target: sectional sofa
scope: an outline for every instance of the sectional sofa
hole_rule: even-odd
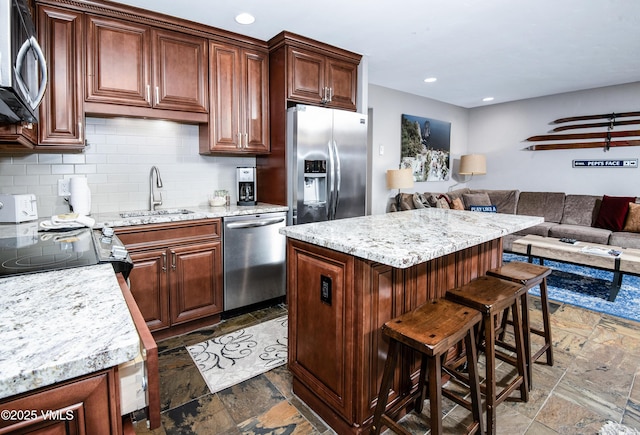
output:
[[[472,209],[491,210],[495,207],[495,212],[544,217],[544,223],[504,237],[504,251],[510,251],[513,240],[529,234],[558,238],[571,238],[581,241],[612,245],[627,248],[640,248],[640,204],[635,197],[582,195],[557,192],[521,192],[517,190],[473,190],[465,188],[445,193],[400,193],[390,205],[389,211],[405,210],[426,207],[436,207],[468,210]]]

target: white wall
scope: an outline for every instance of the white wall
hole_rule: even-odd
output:
[[[626,147],[612,148],[607,153],[601,148],[568,150],[522,151],[533,142],[523,142],[530,136],[548,133],[554,127],[548,124],[555,119],[573,116],[640,110],[640,82],[631,84],[608,87],[525,100],[471,109],[469,117],[468,151],[487,154],[487,175],[473,177],[472,187],[495,189],[506,188],[524,191],[555,191],[578,194],[640,196],[640,169],[608,168],[572,168],[573,159],[639,159],[640,147]],[[617,126],[614,130],[629,129],[640,129],[640,125]],[[586,130],[572,130],[569,132],[581,132]]]
[[[469,110],[434,100],[374,85],[369,85],[369,96],[368,102],[371,116],[370,121],[372,127],[371,152],[371,214],[378,214],[385,213],[389,198],[395,195],[397,191],[389,191],[386,187],[385,173],[389,169],[397,169],[400,161],[400,126],[402,113],[430,118],[451,123],[451,146],[450,151],[454,169],[460,156],[466,153],[468,138],[468,128]],[[425,182],[415,183],[414,189],[409,189],[405,191],[432,192],[446,192],[450,186],[456,183],[455,178],[445,182]],[[384,148],[383,155],[380,154],[380,147]]]
[[[236,166],[255,166],[255,157],[219,157],[198,155],[198,126],[163,121],[117,118],[112,119],[86,118],[86,131],[89,144],[82,154],[32,154],[12,157],[0,156],[0,193],[35,193],[38,200],[38,212],[41,217],[68,212],[70,207],[57,194],[57,179],[75,176],[86,176],[92,193],[92,213],[142,209],[148,208],[150,168],[155,165],[159,168],[164,186],[162,190],[163,208],[200,205],[206,205],[209,194],[218,189],[228,189],[231,194],[231,200],[236,202],[235,171]]]

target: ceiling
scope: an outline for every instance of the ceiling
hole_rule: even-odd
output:
[[[183,18],[265,40],[285,30],[368,56],[369,83],[426,97],[467,108],[566,92],[640,81],[640,0],[326,0],[314,1],[292,0],[122,0],[118,2]],[[253,25],[235,24],[234,16],[241,12],[249,12],[257,18]],[[436,83],[424,83],[426,77],[437,77]],[[494,97],[492,102],[482,102],[484,97]]]

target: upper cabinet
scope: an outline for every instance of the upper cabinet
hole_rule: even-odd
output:
[[[269,75],[267,50],[249,49],[229,44],[212,41],[209,48],[210,95],[211,107],[209,124],[200,126],[200,153],[251,154],[268,153],[270,149],[269,142],[269,121],[268,110],[269,106],[268,87]]]
[[[272,69],[272,79],[277,78],[284,81],[286,99],[292,102],[316,105],[355,111],[356,107],[358,67],[362,56],[287,32],[282,32],[269,42],[270,46]]]
[[[206,39],[186,34],[154,28],[136,23],[101,16],[87,15],[87,70],[86,92],[87,112],[103,113],[113,110],[98,104],[103,103],[118,105],[208,114],[208,86],[207,63],[208,51]],[[132,110],[124,114],[139,114],[144,117],[144,113]]]
[[[54,149],[66,148],[80,150],[84,147],[85,141],[84,116],[84,98],[82,84],[82,67],[84,47],[83,40],[83,14],[48,5],[38,5],[38,37],[42,46],[48,69],[49,83],[40,107],[40,121],[38,125],[38,142],[43,148]]]

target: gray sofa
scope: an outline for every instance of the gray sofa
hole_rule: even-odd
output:
[[[517,190],[472,190],[465,188],[445,193],[401,194],[395,198],[396,202],[390,205],[390,211],[413,209],[423,207],[441,207],[469,209],[473,205],[495,205],[497,213],[506,213],[522,215],[541,216],[545,221],[540,224],[504,237],[504,251],[510,251],[513,240],[529,234],[558,238],[571,238],[581,241],[618,246],[625,248],[640,248],[640,232],[616,231],[595,226],[603,200],[603,196],[569,194],[558,192],[521,192]]]

